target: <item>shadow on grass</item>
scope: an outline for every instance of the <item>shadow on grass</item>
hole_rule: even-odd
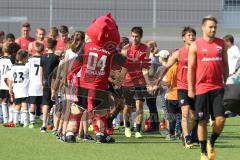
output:
[[[225,135],[221,135],[221,137],[220,138],[224,140],[240,140],[240,135],[235,135],[237,136],[231,135],[227,136]]]
[[[240,125],[239,124],[233,125],[235,124],[228,124],[224,126],[226,127],[230,127],[235,126],[240,127]]]
[[[176,141],[136,141],[132,140],[130,141],[117,141],[114,143],[123,144],[172,144],[170,143],[175,144],[179,144],[182,142]]]
[[[240,148],[240,145],[234,145],[228,144],[230,145],[217,145],[216,143],[216,148]]]

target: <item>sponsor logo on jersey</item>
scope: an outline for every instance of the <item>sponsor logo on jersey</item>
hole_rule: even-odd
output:
[[[208,51],[205,47],[204,49],[203,47],[202,52],[206,54]]]
[[[221,55],[223,48],[221,46],[217,46],[216,49],[218,54]]]
[[[198,114],[199,118],[203,118],[203,114],[204,116],[203,112],[199,112]]]
[[[184,99],[181,99],[180,102],[182,104],[184,104]]]
[[[203,63],[204,62],[215,61],[222,61],[222,58],[220,57],[211,57],[209,58],[206,57],[202,58]]]

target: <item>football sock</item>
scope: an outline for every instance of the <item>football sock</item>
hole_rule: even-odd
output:
[[[45,114],[43,114],[43,125],[41,126],[46,127],[47,126],[48,120],[48,116]]]
[[[22,115],[23,111],[21,108],[20,113],[19,119],[20,123],[21,124],[25,123],[23,121],[23,113]]]
[[[8,107],[6,103],[4,104],[2,104],[2,108],[3,118],[3,122],[6,123],[8,122]]]
[[[120,126],[124,126],[124,122],[122,120],[120,123]]]
[[[220,134],[213,132],[210,139],[210,142],[212,146],[213,148],[216,141]]]
[[[186,135],[188,136],[185,136],[185,141],[187,142],[191,141],[191,139],[190,135]]]
[[[34,124],[35,122],[35,112],[31,112],[29,113],[30,115],[29,114],[30,119],[30,124]]]
[[[4,121],[3,120],[2,109],[1,103],[0,105],[0,122]]]
[[[207,154],[207,141],[205,140],[201,141],[199,141],[201,150],[201,153],[206,154]]]
[[[28,112],[27,111],[23,111],[22,113],[23,123],[24,125],[28,124]]]
[[[128,120],[126,123],[125,121],[125,125],[128,129],[130,126],[130,122]]]
[[[141,124],[136,124],[136,131],[139,132],[140,132],[141,128]]]
[[[13,107],[9,107],[9,122],[13,122],[13,120],[14,114],[13,116],[14,112]]]
[[[108,118],[107,121],[107,128],[110,128],[112,125],[112,123],[115,117],[116,116],[111,114]]]
[[[14,119],[13,120],[14,124],[18,124],[19,120],[19,111],[14,111]]]

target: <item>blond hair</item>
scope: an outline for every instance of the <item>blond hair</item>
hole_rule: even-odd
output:
[[[206,21],[212,21],[216,23],[217,24],[218,23],[217,19],[213,16],[211,15],[209,15],[205,17],[202,19],[202,25],[204,25]]]

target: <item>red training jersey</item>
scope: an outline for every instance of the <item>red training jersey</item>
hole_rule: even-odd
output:
[[[127,73],[125,78],[123,82],[123,86],[129,87],[130,86],[145,86],[146,84],[145,80],[142,72],[140,68],[138,71],[129,72]],[[141,63],[142,62],[137,59],[143,54],[146,54],[147,57],[147,51],[148,47],[144,44],[141,43],[140,45],[136,46],[134,46],[130,44],[128,49],[127,52],[127,59],[136,63],[137,62]],[[145,58],[147,58],[146,56]]]
[[[83,58],[81,74],[80,79],[80,86],[86,88],[100,90],[107,90],[108,88],[108,78],[110,73],[111,65],[112,58],[114,54],[111,53],[98,46],[91,42],[85,45]]]
[[[68,43],[68,39],[67,41],[61,40],[63,39],[59,39],[57,40],[56,51],[64,52],[66,48],[66,44]]]
[[[185,47],[183,47],[178,50],[179,54],[178,64],[177,71],[177,88],[180,89],[188,90],[187,74],[188,64],[188,49]]]
[[[34,40],[35,42],[35,39],[31,37],[27,38],[23,37],[19,37],[21,38],[18,38],[18,44],[20,45],[21,49],[26,50],[28,50],[28,47],[29,43],[33,42]]]
[[[222,65],[224,49],[224,42],[222,39],[216,38],[211,42],[208,42],[203,39],[204,38],[200,38],[196,40],[197,50],[197,55],[196,76],[196,80],[195,84],[196,90],[196,95],[203,94],[209,91],[222,88],[224,87],[223,82],[223,76],[222,78],[223,72],[223,67]]]

